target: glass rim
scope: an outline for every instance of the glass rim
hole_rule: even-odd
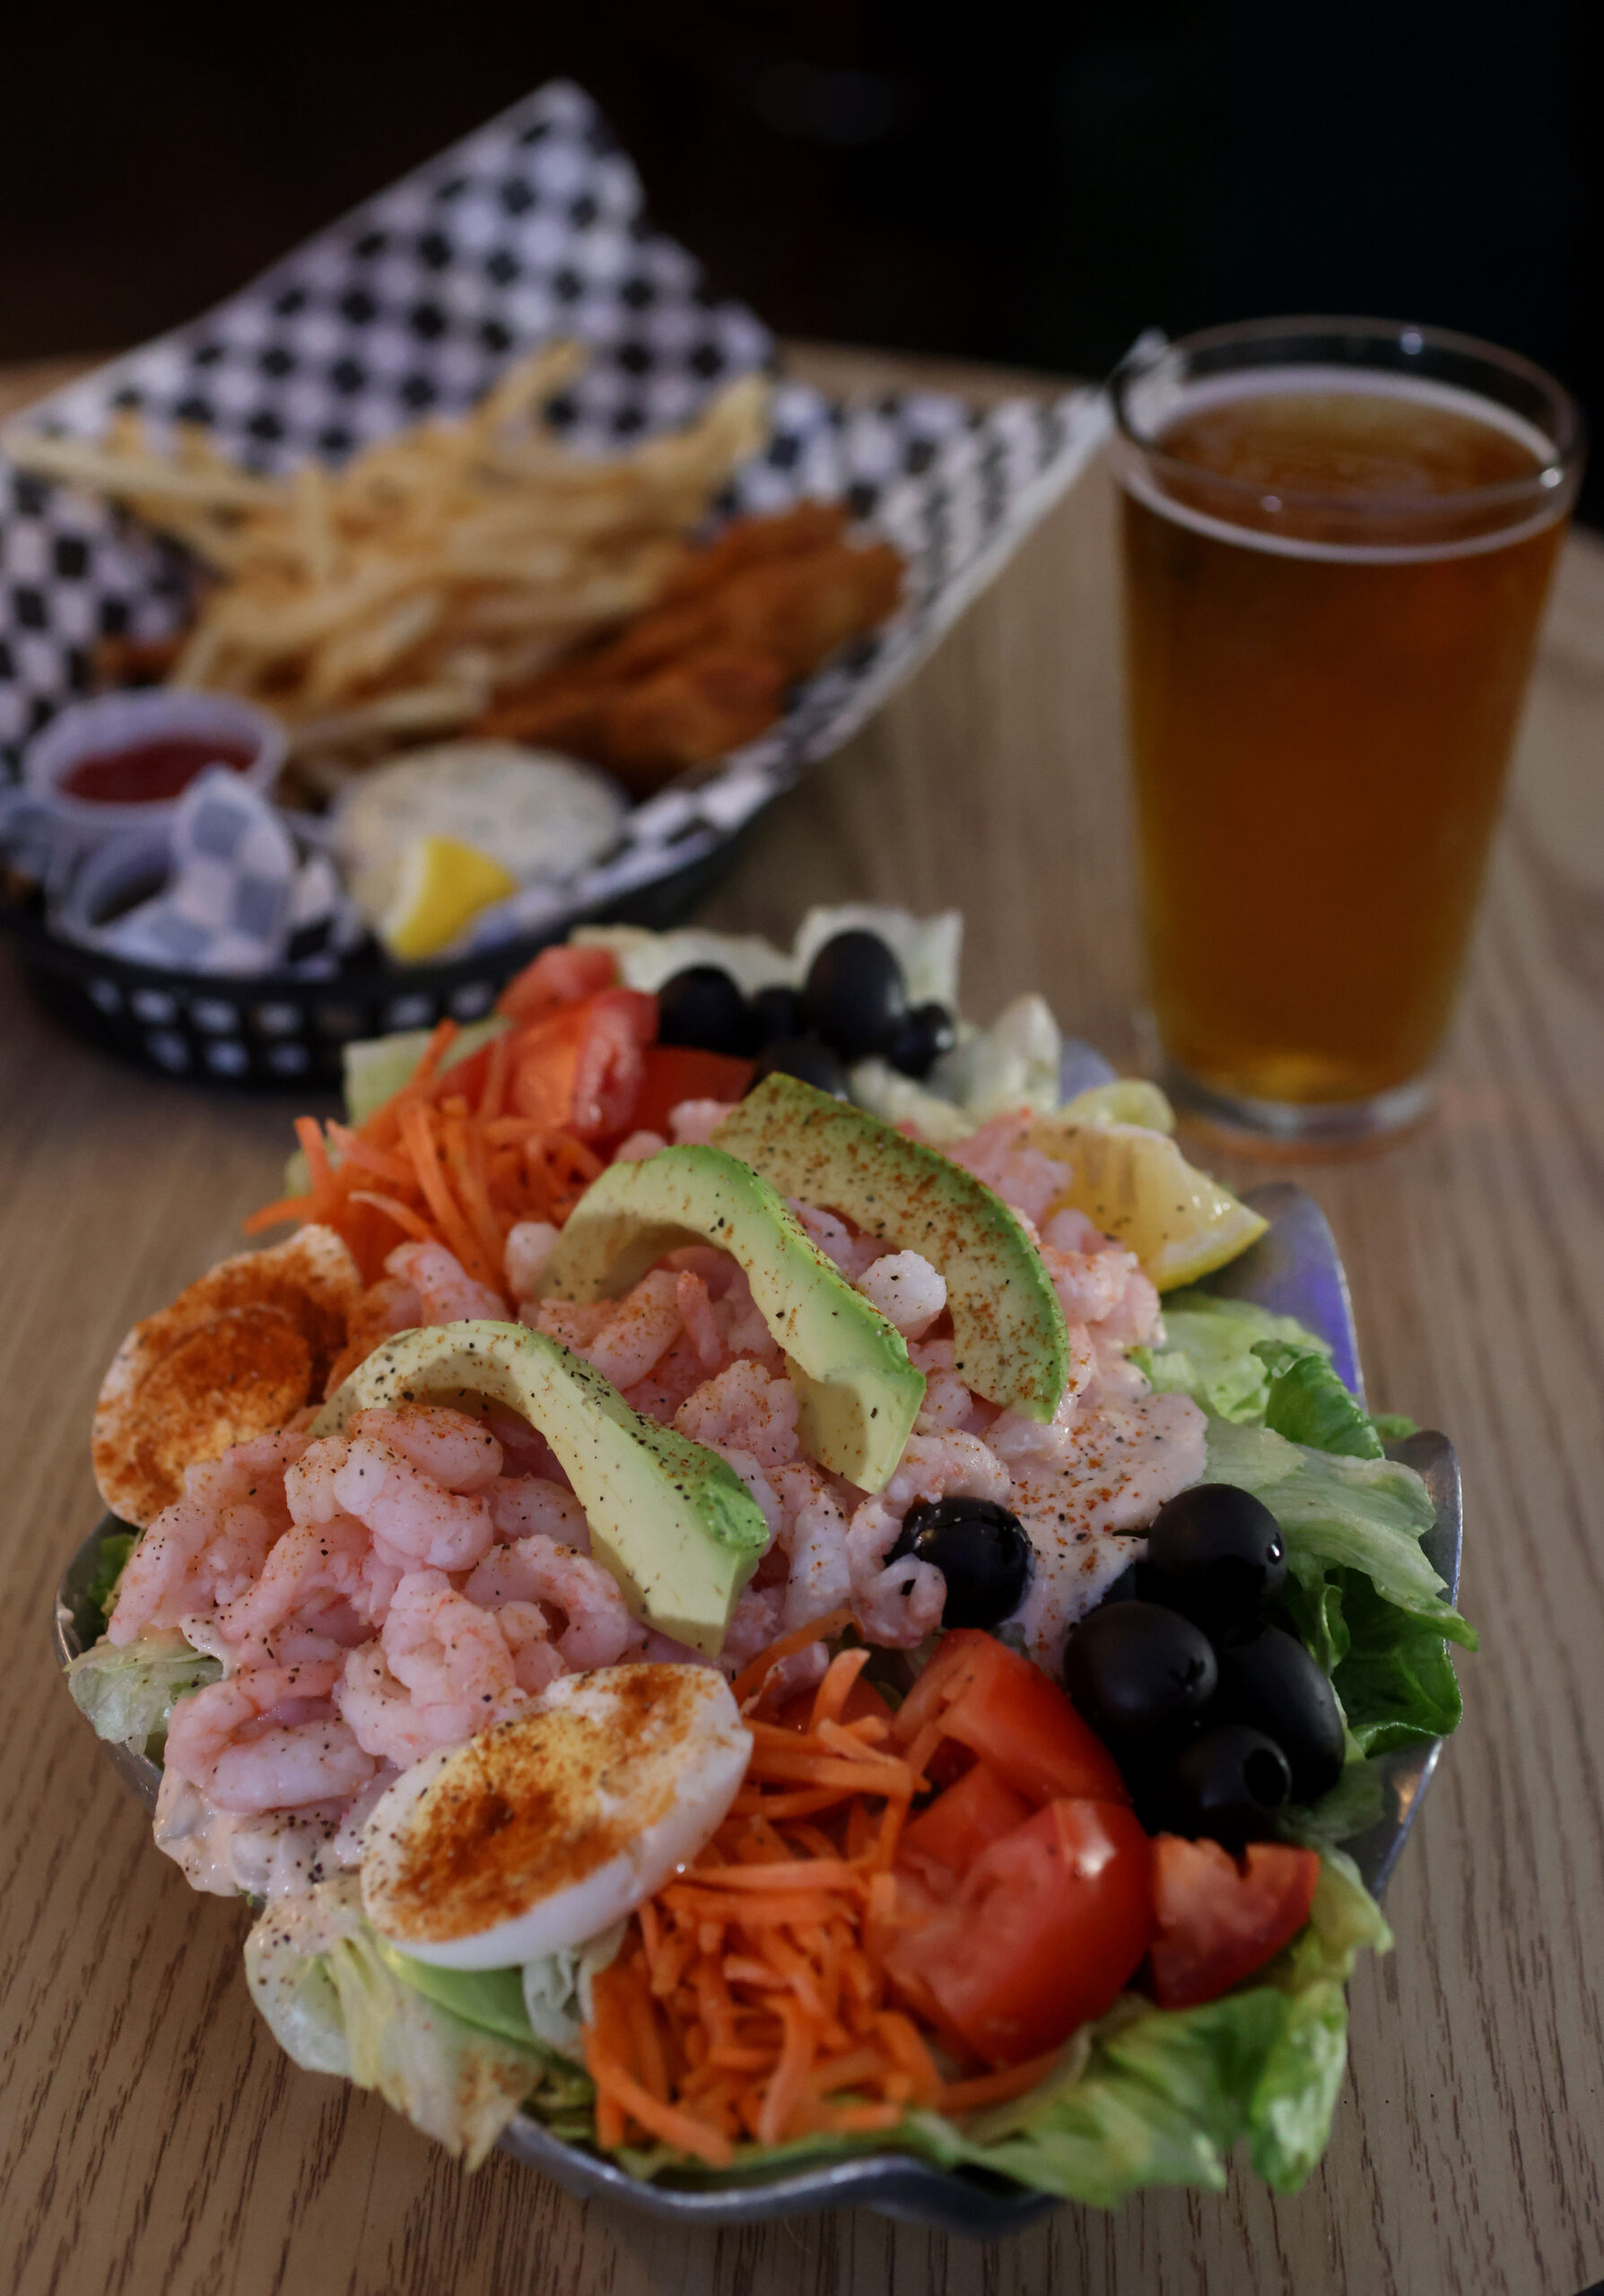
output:
[[[1550,419],[1524,418],[1543,432],[1551,451],[1541,465],[1529,475],[1438,496],[1347,496],[1277,488],[1274,500],[1279,511],[1333,513],[1361,525],[1400,518],[1425,523],[1549,503],[1559,516],[1578,481],[1587,446],[1586,419],[1572,393],[1534,361],[1477,336],[1422,323],[1358,317],[1299,315],[1224,324],[1158,341],[1138,341],[1112,370],[1105,387],[1119,439],[1145,461],[1194,485],[1201,482],[1225,509],[1234,501],[1262,507],[1267,491],[1256,482],[1206,470],[1164,452],[1160,443],[1137,428],[1128,407],[1129,392],[1164,360],[1234,348],[1325,339],[1391,344],[1408,359],[1434,352],[1494,370],[1523,385],[1546,404]],[[1357,371],[1408,373],[1408,369],[1367,359],[1331,360],[1330,365],[1352,364]],[[1458,387],[1496,405],[1503,403],[1466,380]]]

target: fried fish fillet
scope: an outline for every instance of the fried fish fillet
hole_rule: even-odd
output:
[[[641,795],[676,772],[717,759],[762,732],[781,714],[789,685],[818,667],[837,648],[887,618],[900,596],[904,563],[889,544],[857,546],[843,538],[848,514],[841,504],[806,503],[781,516],[736,521],[712,545],[686,560],[658,601],[614,639],[503,696],[478,724],[481,734],[556,746],[608,767]]]

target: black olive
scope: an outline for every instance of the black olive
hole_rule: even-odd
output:
[[[1100,1599],[1100,1605],[1146,1598],[1146,1590],[1142,1578],[1142,1565],[1133,1562],[1129,1564],[1106,1588]]]
[[[1252,1494],[1227,1484],[1200,1484],[1180,1493],[1161,1509],[1149,1532],[1145,1590],[1211,1631],[1246,1621],[1277,1596],[1286,1578],[1285,1544],[1274,1515]]]
[[[929,1002],[911,1009],[885,1057],[895,1069],[922,1082],[939,1056],[952,1049],[956,1041],[956,1027],[952,1014],[940,1003]]]
[[[944,1628],[991,1628],[1017,1609],[1030,1579],[1033,1558],[1030,1541],[1017,1518],[1007,1508],[985,1500],[955,1496],[911,1506],[892,1553],[893,1558],[911,1554],[940,1570],[946,1582],[946,1597],[941,1622]]]
[[[771,1074],[780,1074],[798,1078],[841,1100],[850,1098],[847,1074],[836,1055],[825,1046],[806,1036],[775,1039],[764,1047],[756,1062],[751,1089]]]
[[[1216,1661],[1207,1639],[1196,1626],[1178,1613],[1151,1602],[1134,1599],[1110,1604],[1089,1613],[1071,1633],[1064,1663],[1063,1683],[1075,1706],[1100,1734],[1125,1742],[1155,1741],[1183,1729],[1199,1717],[1216,1687]]]
[[[773,1040],[804,1035],[800,991],[791,987],[778,983],[755,991],[749,1001],[747,1049],[754,1053]]]
[[[703,964],[685,968],[663,983],[658,991],[658,1039],[665,1045],[690,1047],[727,1054],[739,1053],[747,1039],[747,1004],[736,982],[721,968]]]
[[[1286,1754],[1291,1771],[1293,1796],[1301,1802],[1316,1799],[1336,1783],[1344,1765],[1346,1741],[1342,1715],[1329,1680],[1309,1651],[1292,1634],[1262,1621],[1225,1631],[1216,1645],[1220,1675],[1216,1710],[1221,1719],[1246,1724],[1273,1738]]]
[[[1235,1722],[1212,1726],[1190,1744],[1155,1780],[1148,1801],[1161,1828],[1190,1837],[1209,1836],[1234,1851],[1247,1841],[1270,1835],[1276,1814],[1291,1797],[1291,1768],[1280,1746],[1260,1731]]]
[[[906,989],[900,962],[883,940],[869,931],[854,929],[835,935],[820,948],[809,967],[801,996],[805,1024],[850,1062],[885,1052],[899,1032],[907,1013]]]

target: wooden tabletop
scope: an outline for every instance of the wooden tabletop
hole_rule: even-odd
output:
[[[1243,2170],[1223,2197],[1158,2192],[1109,2214],[1072,2208],[991,2250],[855,2213],[692,2235],[624,2212],[580,2204],[499,2154],[471,2179],[370,2096],[293,2068],[250,2007],[240,1967],[247,1909],[190,1893],[55,1679],[48,1633],[57,1576],[99,1513],[87,1457],[88,1417],[103,1367],[126,1327],[239,1242],[239,1219],[275,1187],[292,1108],[144,1080],[61,1036],[0,963],[0,2283],[18,2291],[374,2296],[1038,2296],[1039,2291],[1567,2295],[1604,2275],[1604,548],[1574,539],[1564,562],[1439,1117],[1421,1135],[1371,1161],[1302,1173],[1331,1217],[1352,1279],[1373,1400],[1452,1433],[1468,1485],[1463,1606],[1484,1631],[1482,1655],[1461,1663],[1467,1709],[1387,1900],[1398,1949],[1353,1982],[1352,2064],[1326,2164],[1298,2197],[1274,2201]],[[868,730],[769,813],[706,921],[787,937],[808,903],[862,897],[966,910],[965,1004],[982,1018],[1023,986],[1041,987],[1067,1026],[1131,1062],[1137,984],[1121,764],[1111,483],[1094,470]],[[822,351],[796,360],[839,387],[932,376],[925,364]],[[0,413],[65,376],[59,366],[1,378]],[[946,369],[935,378],[995,390],[998,378]]]

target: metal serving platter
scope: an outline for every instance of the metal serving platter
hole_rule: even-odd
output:
[[[1036,2222],[1059,2204],[979,2170],[945,2170],[921,2159],[888,2152],[775,2173],[641,2183],[604,2157],[558,2140],[532,2118],[519,2113],[501,2137],[501,2148],[579,2196],[611,2199],[656,2216],[716,2225],[748,2222],[845,2205],[867,2205],[881,2215],[975,2238],[993,2239]],[[1325,1218],[1312,1199],[1291,1183],[1273,1183],[1251,1191],[1246,1200],[1272,1223],[1261,1239],[1206,1287],[1296,1318],[1330,1344],[1339,1375],[1361,1397],[1364,1391],[1347,1280]],[[1384,1890],[1437,1761],[1442,1741],[1403,1749],[1377,1761],[1387,1803],[1383,1818],[1345,1845],[1373,1893]],[[1457,1596],[1461,1539],[1460,1479],[1453,1447],[1443,1434],[1423,1431],[1389,1450],[1423,1476],[1435,1505],[1436,1520],[1422,1544],[1429,1559]],[[108,1515],[74,1555],[59,1585],[54,1622],[54,1647],[64,1667],[93,1637],[99,1623],[86,1601],[104,1535],[125,1527]],[[157,1763],[109,1744],[103,1748],[145,1807],[153,1809],[160,1775]]]

